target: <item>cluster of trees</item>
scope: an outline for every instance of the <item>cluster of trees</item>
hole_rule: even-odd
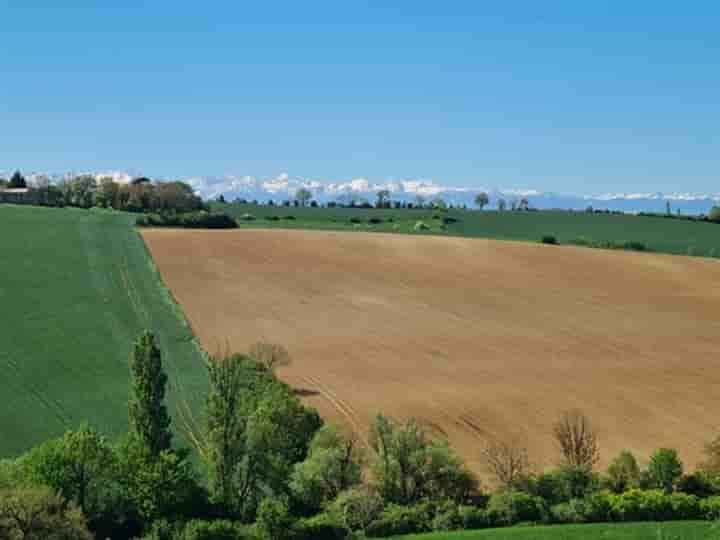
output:
[[[16,171],[9,180],[4,179],[0,177],[0,188],[15,189],[23,189],[28,187],[25,179],[20,171]]]
[[[557,469],[535,473],[526,449],[516,442],[494,441],[483,449],[482,456],[498,487],[489,495],[443,439],[434,436],[414,420],[399,422],[378,414],[371,426],[369,438],[347,434],[330,425],[324,425],[317,412],[302,405],[291,388],[277,379],[273,370],[290,362],[288,351],[276,345],[258,344],[247,354],[223,354],[207,358],[209,386],[201,419],[187,407],[180,407],[179,422],[192,448],[179,445],[165,401],[168,381],[155,335],[146,331],[135,344],[130,359],[132,382],[128,410],[129,432],[118,440],[111,440],[87,424],[33,448],[19,458],[0,461],[0,534],[1,538],[65,540],[98,538],[160,540],[228,540],[249,539],[292,540],[387,536],[406,533],[508,525],[523,521],[554,523],[608,521],[720,518],[720,438],[708,446],[708,461],[697,471],[687,475],[675,449],[658,449],[643,470],[630,452],[621,452],[603,474],[596,470],[599,459],[598,437],[587,418],[577,410],[563,414],[554,425],[553,434],[563,462]]]
[[[7,184],[7,188],[18,187],[28,187],[32,193],[27,200],[32,203],[53,206],[70,206],[84,208],[99,207],[132,212],[179,213],[207,210],[206,206],[189,185],[180,181],[164,182],[157,182],[144,177],[135,178],[130,183],[119,183],[108,177],[97,179],[90,175],[79,175],[54,184],[46,178],[36,176],[33,186],[29,184],[18,170]]]

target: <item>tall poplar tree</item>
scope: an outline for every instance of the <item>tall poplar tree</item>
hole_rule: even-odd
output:
[[[155,457],[171,447],[172,434],[169,428],[171,420],[164,403],[167,381],[167,377],[162,366],[161,353],[153,333],[149,331],[145,331],[135,344],[130,360],[131,369],[133,374],[132,391],[129,407],[130,430],[132,435]]]

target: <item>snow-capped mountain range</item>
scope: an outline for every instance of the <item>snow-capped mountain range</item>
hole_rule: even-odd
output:
[[[362,177],[338,182],[299,178],[284,173],[276,177],[265,179],[249,176],[229,175],[217,177],[205,176],[178,178],[193,187],[199,195],[208,200],[215,199],[221,195],[229,201],[239,198],[264,202],[271,199],[277,202],[293,198],[298,189],[303,188],[310,190],[314,199],[320,202],[336,201],[345,202],[365,200],[373,203],[379,190],[389,190],[393,200],[415,201],[419,196],[427,201],[440,197],[449,204],[473,206],[474,197],[481,192],[486,192],[490,198],[490,208],[496,207],[498,199],[504,199],[509,205],[513,200],[528,199],[531,207],[542,209],[584,209],[589,207],[630,212],[650,211],[664,212],[668,201],[673,211],[679,210],[687,214],[707,213],[713,206],[720,203],[720,193],[711,194],[695,193],[610,193],[588,194],[555,193],[532,189],[507,189],[482,186],[472,187],[455,187],[444,185],[433,180],[419,179],[390,180],[385,182],[373,182]],[[97,178],[109,177],[118,182],[125,183],[142,174],[135,171],[92,171],[84,174],[90,174]],[[31,183],[44,176],[52,182],[58,182],[80,173],[42,174],[38,172],[24,175]],[[0,178],[8,178],[11,173],[0,171]]]

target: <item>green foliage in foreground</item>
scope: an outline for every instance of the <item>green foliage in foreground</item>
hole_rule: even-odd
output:
[[[169,410],[173,415],[178,404],[185,399],[198,404],[208,382],[200,352],[182,314],[163,285],[142,240],[134,228],[132,216],[104,210],[61,209],[24,206],[0,205],[0,226],[3,236],[0,264],[0,305],[4,316],[0,331],[0,368],[3,374],[0,422],[0,457],[15,455],[46,439],[60,435],[86,420],[104,434],[117,435],[126,432],[128,425],[127,403],[130,387],[129,356],[133,342],[145,327],[154,330],[167,360],[165,364],[169,379]]]
[[[630,249],[675,254],[720,257],[720,230],[715,223],[655,217],[596,213],[551,211],[525,211],[521,212],[475,211],[451,209],[446,212],[428,209],[387,209],[290,207],[243,204],[212,203],[213,209],[224,212],[238,219],[241,228],[272,228],[330,230],[420,234],[435,234],[539,242],[543,236],[552,236],[561,244],[572,244],[619,249]],[[427,227],[415,227],[420,222]]]
[[[556,526],[518,527],[472,531],[446,532],[404,536],[393,538],[405,540],[707,540],[720,538],[720,527],[716,524],[708,522],[668,522],[666,523],[635,523],[570,525]]]

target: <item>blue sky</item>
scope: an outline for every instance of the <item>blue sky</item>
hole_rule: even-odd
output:
[[[269,177],[282,173],[321,180],[423,178],[454,186],[523,187],[578,193],[617,191],[720,192],[720,3],[643,1],[591,2],[417,2],[355,2],[125,1],[121,2],[0,0],[0,170],[18,168],[46,171],[132,169],[163,177],[233,173]]]

